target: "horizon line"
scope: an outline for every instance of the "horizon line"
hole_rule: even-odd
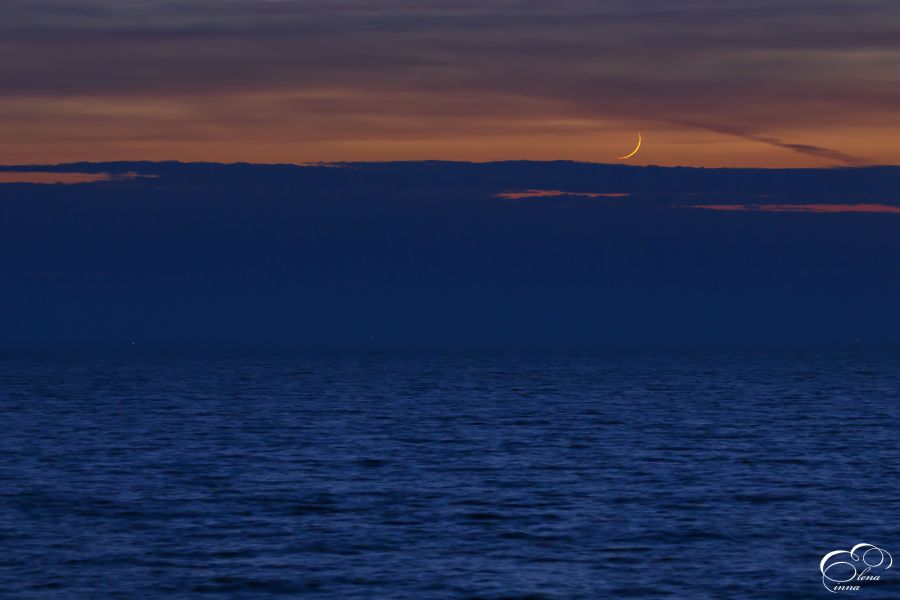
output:
[[[713,167],[698,165],[661,165],[653,164],[641,165],[561,159],[548,160],[510,159],[483,161],[473,161],[434,159],[415,159],[372,161],[308,161],[292,163],[288,162],[260,162],[238,161],[225,162],[211,161],[185,161],[177,159],[169,160],[92,160],[52,163],[36,163],[0,164],[0,171],[11,172],[23,172],[27,169],[47,170],[86,166],[127,165],[178,165],[189,166],[196,165],[323,168],[362,165],[428,164],[432,163],[454,165],[497,165],[515,163],[546,164],[565,163],[584,166],[609,167],[620,169],[688,169],[708,171],[838,171],[880,169],[900,169],[900,164],[842,165],[815,167]]]

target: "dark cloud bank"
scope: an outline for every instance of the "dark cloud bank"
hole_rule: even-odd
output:
[[[3,170],[112,174],[104,181],[73,185],[0,184],[0,337],[4,349],[67,347],[271,347],[593,347],[665,344],[811,344],[900,343],[899,215],[892,213],[827,213],[822,205],[899,206],[900,170],[893,168],[768,171],[607,166],[576,163],[424,163],[318,165],[308,167],[159,163],[82,164],[59,167],[25,167]],[[751,211],[746,206],[809,205],[814,212]],[[566,194],[497,197],[509,190],[564,190]],[[697,205],[740,206],[739,210],[696,210]]]

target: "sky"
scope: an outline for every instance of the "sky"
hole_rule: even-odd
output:
[[[135,0],[0,0],[0,138],[0,164],[119,160],[245,161],[250,162],[373,161],[438,159],[476,161],[519,159],[612,162],[633,149],[639,131],[645,140],[632,164],[771,167],[810,167],[900,164],[900,4],[894,0],[608,0]]]

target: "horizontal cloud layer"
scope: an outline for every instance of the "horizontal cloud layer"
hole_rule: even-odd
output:
[[[647,148],[635,158],[667,164],[862,164],[900,161],[894,140],[900,129],[900,3],[878,0],[689,2],[546,0],[419,1],[231,0],[91,0],[73,5],[63,0],[7,0],[0,29],[0,133],[14,142],[0,154],[2,162],[131,157],[287,160],[409,158],[574,158],[602,160],[627,148],[633,129],[648,132]]]

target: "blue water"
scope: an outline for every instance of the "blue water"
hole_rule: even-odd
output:
[[[235,359],[4,360],[0,367],[0,596],[14,598],[260,598],[280,595],[335,599],[523,598],[829,598],[818,572],[821,555],[865,541],[900,556],[900,423],[900,362],[894,353],[712,353],[537,357],[323,357]],[[900,598],[899,566],[854,597]]]

